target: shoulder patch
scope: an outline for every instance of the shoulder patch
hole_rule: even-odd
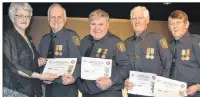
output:
[[[192,42],[195,43],[195,45],[197,45],[198,47],[200,47],[200,35],[197,34],[191,34],[191,38],[193,41]],[[197,43],[197,44],[196,44]]]
[[[118,48],[121,52],[125,52],[126,51],[125,44],[123,42],[119,42],[116,44]]]
[[[164,47],[164,49],[168,48],[168,44],[166,38],[161,38],[163,39],[159,39],[161,40],[159,41],[163,49]]]
[[[72,38],[74,42],[75,45],[80,46],[80,38],[79,40],[78,36],[73,36]]]

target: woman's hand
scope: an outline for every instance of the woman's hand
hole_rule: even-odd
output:
[[[47,62],[47,58],[45,58],[39,57],[38,59],[38,63],[39,67],[40,67],[46,64]]]

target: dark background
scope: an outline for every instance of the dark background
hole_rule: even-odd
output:
[[[150,13],[151,19],[152,20],[158,20],[167,21],[168,17],[172,11],[177,10],[182,10],[186,12],[189,18],[189,21],[192,22],[200,22],[200,3],[172,3],[167,5],[162,3],[69,3],[64,2],[60,3],[67,11],[68,18],[69,17],[88,17],[89,13],[96,9],[102,9],[109,13],[110,17],[113,18],[125,19],[129,19],[130,11],[133,7],[140,5],[141,6],[146,6]],[[33,15],[36,16],[46,16],[48,8],[52,3],[29,3],[33,8]],[[10,3],[3,3],[3,15],[7,15],[8,14],[8,10]]]

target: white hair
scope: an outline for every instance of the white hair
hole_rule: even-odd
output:
[[[15,21],[12,19],[14,19],[15,13],[17,9],[21,8],[29,12],[30,12],[30,16],[32,16],[33,9],[30,4],[23,2],[14,2],[10,4],[9,10],[8,14],[9,12],[9,19],[10,17],[11,21]]]
[[[60,4],[55,3],[51,5],[48,9],[47,16],[48,14],[48,19],[49,21],[49,17],[51,8],[55,7],[56,6],[61,7],[64,11],[64,18],[68,17],[67,16],[66,11]]]
[[[143,6],[137,6],[133,8],[130,13],[130,18],[134,17],[132,16],[133,14],[133,12],[138,11],[143,11],[144,15],[144,17],[149,17],[149,12],[147,8]]]

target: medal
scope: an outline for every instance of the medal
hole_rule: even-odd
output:
[[[56,51],[53,53],[57,56],[58,55],[59,47],[59,45],[56,45]]]
[[[146,50],[146,55],[147,53],[146,58],[149,59],[150,57],[150,53],[151,51],[150,50],[152,49],[148,48]]]
[[[182,55],[181,60],[184,61],[185,59],[184,55],[183,57]]]
[[[108,50],[109,49],[104,49],[103,55],[106,55]]]
[[[57,50],[55,53],[56,57],[58,54]]]
[[[151,54],[154,54],[154,48],[151,48]]]
[[[147,53],[146,58],[149,59],[150,57],[149,53],[148,55]]]
[[[62,56],[62,52],[60,50],[59,56]]]
[[[62,45],[59,45],[59,50],[62,51]]]
[[[190,58],[190,49],[187,49],[186,52],[186,60],[189,60]]]
[[[154,58],[154,56],[152,54],[150,58],[152,61]]]
[[[181,56],[182,54],[181,60],[184,61],[185,59],[186,50],[184,49],[182,49]]]
[[[96,57],[100,57],[99,56],[102,50],[101,48],[98,48],[97,52]]]
[[[186,51],[184,50],[186,49],[183,49],[181,55],[184,56],[185,56]]]
[[[185,60],[189,60],[190,59],[188,55],[187,57],[186,55]]]
[[[62,56],[63,55],[62,50],[63,49],[62,45],[57,45],[58,47],[57,46],[58,50],[57,51],[59,56]]]
[[[102,57],[103,58],[107,57],[105,56],[107,53],[108,49],[104,49],[104,51]]]
[[[153,60],[154,58],[154,48],[151,48],[150,52],[151,50],[151,54],[150,59]]]
[[[56,45],[56,51],[60,50],[59,49],[59,45]]]

